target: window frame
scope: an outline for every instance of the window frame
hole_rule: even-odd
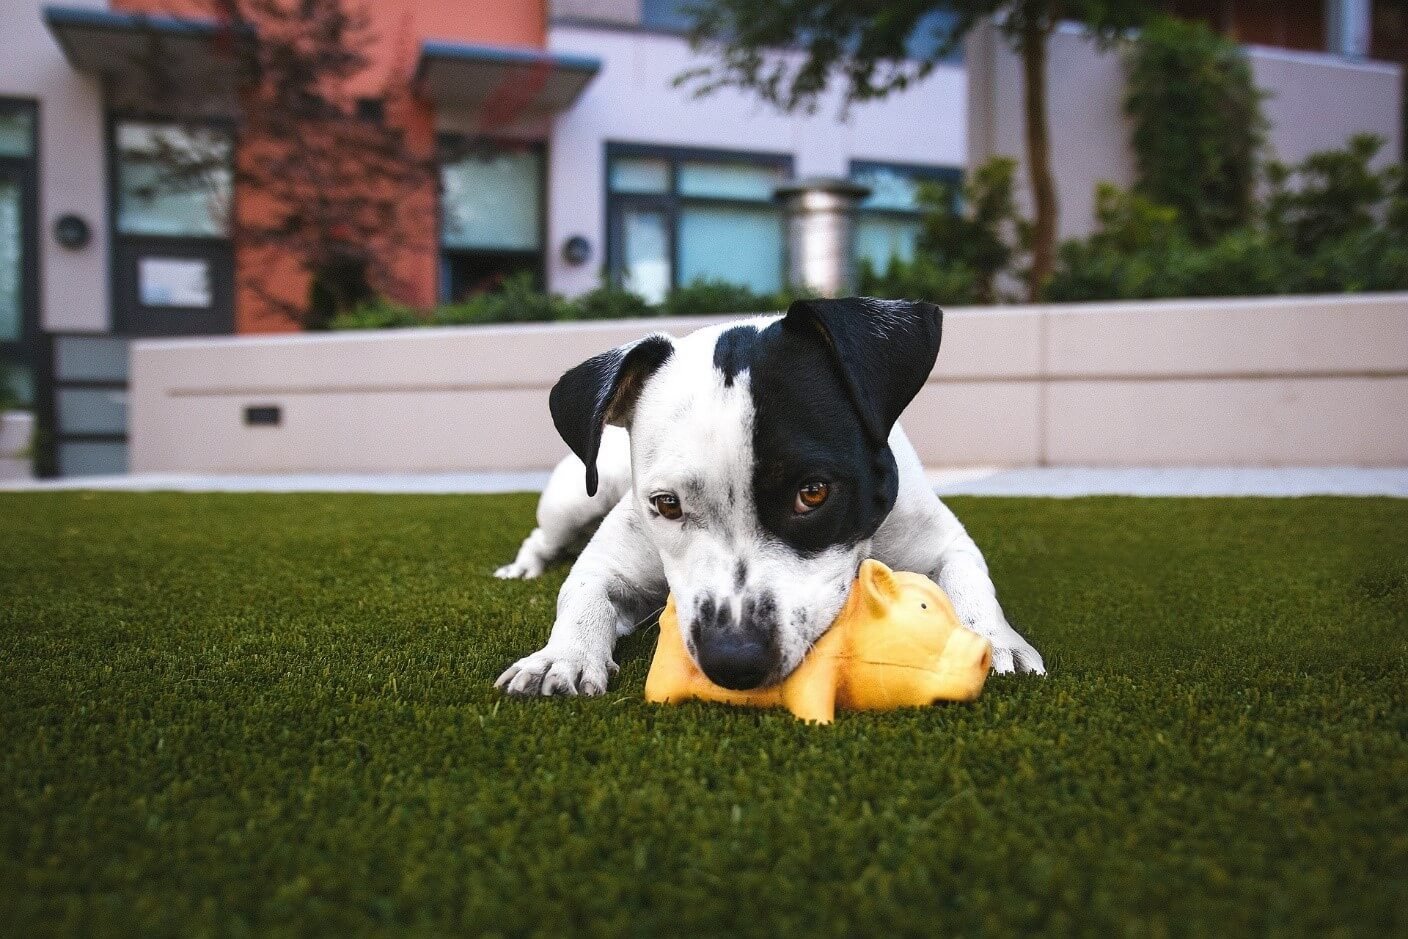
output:
[[[548,245],[549,191],[551,150],[546,141],[528,141],[506,138],[492,138],[477,142],[482,145],[501,147],[506,150],[529,151],[537,153],[539,197],[537,227],[538,245],[536,249],[448,247],[444,241],[445,225],[444,186],[442,169],[450,152],[466,146],[470,138],[462,133],[440,132],[436,137],[435,212],[435,229],[437,268],[437,296],[441,302],[452,302],[450,263],[453,259],[477,256],[510,262],[522,261],[533,274],[535,286],[542,290],[546,283],[546,261]]]
[[[782,182],[794,179],[794,158],[790,153],[687,147],[641,143],[608,141],[605,145],[603,177],[606,244],[605,262],[608,279],[614,285],[621,286],[624,263],[622,217],[624,208],[663,212],[666,219],[670,271],[669,290],[679,289],[680,253],[679,225],[683,207],[714,208],[767,207],[779,212],[779,222],[785,225],[781,207],[775,200],[681,195],[679,188],[681,163],[710,162],[751,166],[782,170]],[[617,192],[611,186],[613,161],[624,158],[659,159],[669,163],[667,192],[662,193]],[[781,281],[786,282],[786,241],[784,228],[783,246],[784,256],[779,259]]]
[[[41,146],[40,105],[36,99],[0,96],[0,111],[8,113],[27,113],[30,119],[31,145],[27,156],[0,155],[0,170],[19,180],[21,195],[21,211],[20,314],[18,335],[13,338],[0,338],[0,357],[29,369],[32,399],[30,407],[39,412],[44,395],[45,378],[40,309],[41,299],[40,270],[39,175],[42,156]]]
[[[964,170],[961,166],[862,159],[852,159],[848,165],[848,179],[857,183],[857,174],[869,170],[896,170],[910,174],[921,182],[941,182],[954,185],[955,200],[961,200],[960,188],[964,179]],[[922,222],[922,211],[887,208],[865,208],[858,205],[856,219],[857,237],[853,239],[853,262],[858,264],[862,259],[859,253],[860,241],[858,236],[861,223],[868,218],[889,221],[912,222]]]

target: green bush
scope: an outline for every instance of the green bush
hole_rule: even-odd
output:
[[[1266,123],[1261,111],[1262,93],[1256,88],[1245,50],[1200,23],[1160,17],[1144,28],[1126,56],[1129,74],[1125,110],[1133,125],[1132,143],[1137,171],[1136,191],[1153,202],[1173,208],[1192,240],[1207,245],[1229,231],[1250,222],[1254,213],[1259,154],[1265,139]]]
[[[699,281],[671,292],[660,306],[652,306],[640,296],[624,288],[606,283],[572,300],[538,290],[531,275],[524,273],[507,279],[499,290],[444,305],[424,313],[377,298],[333,319],[328,326],[333,329],[374,329],[429,325],[467,325],[632,318],[666,315],[676,316],[766,312],[784,309],[793,301],[808,294],[793,287],[775,294],[758,294],[745,287],[718,281]]]
[[[1097,231],[1087,238],[1067,241],[1059,248],[1057,269],[1045,292],[1048,299],[1057,301],[1351,292],[1408,289],[1408,213],[1402,166],[1375,172],[1371,165],[1382,143],[1377,138],[1360,137],[1344,149],[1313,154],[1296,167],[1268,164],[1268,195],[1254,222],[1225,232],[1209,243],[1197,243],[1182,225],[1177,210],[1104,183],[1097,192]]]
[[[945,271],[955,285],[971,276],[973,299],[977,302],[994,302],[997,298],[996,280],[1005,273],[1010,273],[1019,249],[1025,247],[1029,237],[1029,226],[1022,221],[1015,208],[1014,183],[1017,164],[1012,158],[994,157],[972,171],[961,189],[950,185],[928,184],[919,187],[919,202],[925,216],[917,246],[920,252],[933,258],[939,271]]]
[[[427,316],[412,309],[378,298],[361,305],[348,312],[337,315],[328,322],[327,327],[334,330],[361,329],[382,329],[426,325]]]
[[[537,289],[532,273],[522,272],[506,279],[498,291],[483,294],[458,303],[437,307],[431,318],[436,325],[466,325],[475,324],[545,322],[570,318],[567,301],[558,295],[543,292]]]
[[[568,318],[586,320],[637,318],[658,315],[658,310],[637,294],[625,288],[612,285],[608,282],[568,303],[573,312]]]
[[[1370,133],[1352,137],[1346,149],[1317,152],[1293,168],[1275,162],[1268,166],[1269,195],[1266,210],[1268,226],[1280,236],[1292,243],[1298,252],[1308,255],[1330,241],[1371,231],[1376,227],[1382,206],[1392,191],[1396,200],[1401,198],[1401,167],[1378,173],[1370,166],[1384,144],[1383,139]],[[1296,189],[1289,186],[1294,180],[1300,184]],[[1402,211],[1396,204],[1389,212]]]
[[[979,302],[978,273],[970,267],[957,263],[942,264],[929,256],[922,254],[907,262],[895,256],[883,272],[876,272],[867,258],[859,263],[858,290],[861,295],[891,299],[920,299],[939,304],[971,304]]]
[[[15,368],[6,360],[0,357],[0,413],[22,407],[22,402],[18,386],[19,377]]]
[[[661,314],[668,316],[692,316],[747,312],[760,312],[772,309],[776,298],[772,295],[755,293],[748,287],[716,280],[700,279],[671,291],[660,306]]]
[[[1018,276],[1012,265],[1028,239],[1029,228],[1016,212],[1014,194],[1015,160],[996,156],[972,171],[961,189],[949,184],[924,184],[919,190],[922,224],[915,257],[908,261],[893,257],[884,271],[878,271],[864,258],[860,264],[858,288],[862,294],[894,298],[909,298],[956,304],[989,303],[1000,299],[997,284],[1002,275]]]

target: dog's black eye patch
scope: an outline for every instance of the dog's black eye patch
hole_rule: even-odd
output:
[[[810,555],[870,538],[892,506],[898,486],[897,468],[888,447],[868,435],[821,334],[813,330],[784,329],[775,323],[757,336],[750,365],[750,392],[754,407],[754,498],[760,525],[800,554]],[[795,511],[799,487],[813,479],[826,479],[831,489],[829,497],[813,511],[801,514]]]

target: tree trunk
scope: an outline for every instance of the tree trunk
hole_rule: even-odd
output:
[[[1032,232],[1032,259],[1028,292],[1029,302],[1038,301],[1054,267],[1058,213],[1058,204],[1050,162],[1050,145],[1047,106],[1047,42],[1053,23],[1042,17],[1028,16],[1022,29],[1021,48],[1023,67],[1025,133],[1027,160],[1034,203],[1034,218]]]

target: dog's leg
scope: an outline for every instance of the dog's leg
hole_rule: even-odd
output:
[[[998,601],[985,559],[971,537],[960,526],[939,557],[937,568],[929,574],[948,595],[961,621],[991,642],[993,649],[993,668],[996,673],[1022,672],[1045,674],[1042,656],[1008,622]]]
[[[496,687],[511,695],[596,695],[606,691],[609,674],[617,670],[612,655],[616,639],[633,631],[664,599],[666,591],[664,574],[658,557],[640,525],[635,507],[624,498],[613,508],[574,565],[559,594],[556,619],[546,646],[509,667],[496,681]]]
[[[946,591],[962,623],[992,642],[994,670],[1000,673],[1016,671],[1044,674],[1043,658],[1006,620],[982,553],[954,513],[939,499],[926,480],[920,460],[901,428],[897,426],[889,439],[901,474],[900,490],[895,507],[877,534],[873,545],[876,557],[894,568],[927,574]]]
[[[498,568],[493,575],[501,579],[531,579],[540,576],[548,566],[584,540],[628,490],[630,484],[628,435],[620,428],[609,428],[603,436],[601,453],[598,460],[600,483],[596,496],[588,496],[585,490],[583,464],[577,457],[570,455],[561,461],[551,475],[537,506],[537,525],[523,542],[514,561]]]

